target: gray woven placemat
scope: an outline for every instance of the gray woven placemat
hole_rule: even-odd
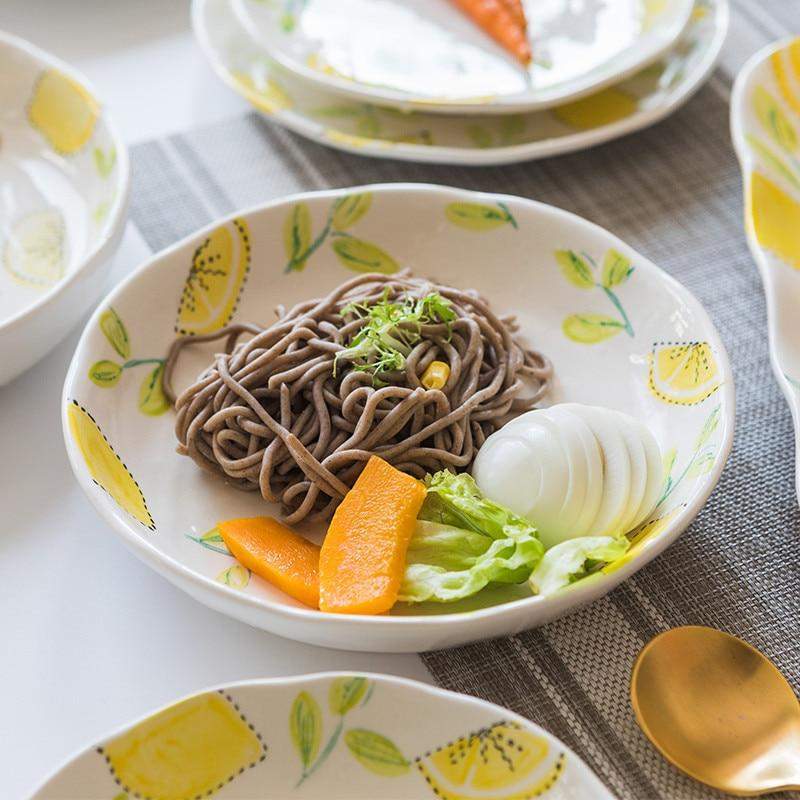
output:
[[[734,0],[731,36],[720,67],[711,82],[684,109],[654,128],[584,153],[502,168],[451,168],[372,160],[339,153],[305,141],[252,115],[134,147],[133,220],[149,245],[158,250],[222,214],[294,191],[388,181],[426,181],[532,197],[578,213],[613,231],[685,284],[706,305],[726,344],[734,367],[737,393],[737,430],[732,455],[716,492],[687,533],[665,553],[607,597],[578,612],[538,630],[503,639],[422,655],[434,678],[441,686],[489,699],[537,721],[575,749],[620,798],[679,800],[720,796],[687,779],[655,753],[636,726],[626,695],[631,665],[640,648],[659,631],[687,623],[707,624],[740,635],[765,651],[800,689],[800,520],[793,482],[793,436],[790,415],[769,370],[764,298],[742,231],[741,182],[728,131],[728,99],[732,73],[758,47],[789,32],[788,25],[800,23],[800,0]]]

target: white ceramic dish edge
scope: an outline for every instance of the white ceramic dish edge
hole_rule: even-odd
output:
[[[126,221],[130,195],[130,166],[127,148],[110,116],[104,113],[104,121],[116,148],[120,190],[116,194],[104,226],[104,234],[73,271],[41,297],[12,316],[0,321],[0,340],[4,354],[9,354],[0,371],[0,386],[9,381],[34,364],[62,339],[77,322],[80,315],[74,312],[78,303],[83,311],[93,307],[103,288],[103,282],[98,280],[91,286],[101,267],[109,261],[121,240]],[[0,45],[7,45],[18,49],[40,63],[56,68],[89,90],[94,97],[99,97],[90,81],[68,64],[21,38],[0,30]]]
[[[777,310],[782,289],[786,287],[786,279],[797,277],[785,275],[777,271],[768,263],[766,253],[757,240],[750,226],[745,221],[745,230],[749,249],[758,268],[766,298],[770,360],[773,373],[791,411],[795,436],[795,481],[797,498],[800,503],[800,394],[787,378],[785,368],[778,355],[778,343],[786,350],[797,351],[797,345],[793,343],[792,334],[797,335],[797,331],[789,331],[778,325]],[[748,188],[753,161],[746,143],[744,126],[746,100],[754,77],[761,66],[776,52],[786,47],[794,38],[790,37],[761,49],[748,60],[737,75],[731,96],[730,119],[731,134],[742,172],[743,191],[746,215]]]
[[[721,382],[730,396],[722,420],[723,430],[720,449],[705,487],[680,511],[664,534],[648,541],[638,555],[610,574],[592,576],[551,597],[530,597],[472,611],[430,616],[390,616],[336,615],[284,605],[247,596],[197,573],[157,549],[146,540],[133,533],[98,495],[87,493],[100,516],[118,533],[131,551],[160,574],[206,605],[257,627],[264,627],[258,620],[265,604],[272,615],[271,632],[326,647],[374,652],[411,652],[438,649],[462,643],[514,633],[548,622],[595,600],[604,595],[662,552],[685,530],[702,508],[718,481],[732,446],[734,425],[734,384],[727,353],[720,341],[718,359]],[[162,259],[228,220],[312,196],[326,198],[363,190],[368,187],[349,187],[345,189],[302,193],[281,198],[227,215],[155,255],[128,276],[114,291],[122,291],[141,271],[155,268]],[[81,485],[85,467],[77,447],[68,432],[67,408],[70,400],[69,390],[78,368],[78,354],[103,309],[101,305],[87,324],[67,374],[62,395],[62,422],[64,441],[73,472]],[[412,190],[435,191],[463,198],[465,191],[451,187],[427,184],[393,183],[368,186],[370,191]],[[530,204],[543,207],[609,238],[612,246],[624,246],[621,241],[603,229],[566,211],[527,199]],[[320,617],[324,624],[298,637],[293,623],[311,617]],[[665,281],[686,291],[678,282],[642,256],[639,261],[662,273]],[[476,199],[520,200],[511,196],[465,192]],[[698,313],[713,330],[713,325],[705,310],[698,304]],[[532,623],[530,612],[540,604],[547,604]],[[350,629],[355,622],[361,633],[356,638]]]

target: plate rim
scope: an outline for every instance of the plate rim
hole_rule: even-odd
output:
[[[555,611],[554,619],[564,616],[590,601],[605,595],[652,560],[682,535],[703,507],[718,483],[732,447],[735,424],[735,385],[728,355],[723,340],[705,308],[689,289],[621,239],[596,223],[553,205],[519,196],[478,191],[439,184],[403,182],[372,184],[295,193],[270,200],[222,216],[146,259],[110,291],[98,305],[86,324],[74,352],[64,381],[61,398],[62,435],[71,469],[79,486],[99,514],[137,556],[173,582],[184,580],[199,591],[209,591],[216,598],[288,621],[324,626],[335,618],[336,623],[349,631],[361,629],[380,631],[408,629],[429,632],[455,626],[460,622],[483,620],[498,621],[515,610],[538,607]],[[597,573],[553,595],[524,597],[487,607],[454,613],[396,615],[331,614],[315,609],[288,605],[271,599],[247,595],[203,575],[164,552],[142,536],[109,503],[101,502],[101,493],[90,491],[91,480],[86,478],[86,466],[70,433],[68,410],[73,398],[70,392],[79,374],[79,360],[103,310],[144,273],[155,269],[174,253],[236,217],[244,217],[311,198],[330,198],[362,191],[395,193],[432,192],[465,199],[519,202],[587,229],[606,238],[610,247],[621,246],[634,252],[639,264],[656,271],[662,281],[696,304],[696,312],[708,330],[716,336],[714,346],[721,378],[720,390],[725,397],[720,421],[722,428],[720,447],[707,480],[658,537],[649,541],[633,558],[611,573]],[[180,588],[205,603],[179,583]],[[559,610],[565,597],[570,600]]]
[[[114,727],[84,746],[77,747],[40,781],[30,795],[31,800],[36,800],[41,792],[68,767],[91,752],[100,743],[114,738],[177,704],[205,694],[251,687],[288,687],[336,679],[357,677],[394,686],[400,686],[415,692],[441,697],[447,701],[497,711],[504,718],[538,734],[542,734],[558,744],[581,768],[598,782],[606,792],[607,800],[616,800],[607,785],[582,757],[556,735],[532,720],[497,703],[440,686],[399,675],[354,669],[356,670],[325,670],[316,672],[247,679],[216,683],[178,696],[128,721]]]
[[[639,59],[627,59],[623,56],[624,66],[595,81],[572,79],[566,85],[578,84],[578,88],[565,92],[543,92],[549,96],[539,100],[522,100],[531,90],[476,103],[469,100],[446,101],[416,97],[406,92],[388,87],[375,86],[320,72],[287,56],[279,49],[270,47],[262,36],[259,27],[246,11],[245,0],[231,0],[231,7],[241,27],[264,51],[268,57],[299,78],[342,97],[347,97],[357,101],[387,106],[405,111],[424,111],[441,115],[467,114],[471,115],[512,114],[539,111],[575,101],[622,81],[651,65],[673,48],[690,24],[695,0],[672,0],[683,5],[677,15],[676,32],[669,37],[649,35],[654,42]],[[610,62],[608,58],[597,69]]]
[[[202,51],[218,78],[267,120],[276,122],[281,126],[310,140],[337,150],[372,158],[466,166],[499,166],[551,157],[588,149],[654,125],[676,111],[692,98],[707,81],[720,57],[730,24],[730,0],[714,0],[718,5],[716,26],[703,57],[693,72],[694,77],[659,105],[648,109],[640,109],[627,117],[593,129],[575,132],[534,142],[486,148],[427,145],[381,140],[358,136],[349,137],[345,140],[328,135],[328,128],[293,109],[280,109],[270,112],[261,110],[247,98],[212,44],[203,19],[203,9],[214,0],[192,0],[191,15],[193,33]]]

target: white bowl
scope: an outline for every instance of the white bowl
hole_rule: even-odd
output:
[[[530,200],[427,185],[389,184],[293,196],[252,209],[206,228],[152,258],[112,292],[95,313],[82,336],[65,383],[62,410],[67,451],[78,481],[96,508],[138,556],[197,599],[231,616],[287,637],[336,648],[379,651],[419,651],[510,633],[542,624],[603,595],[666,548],[692,520],[714,487],[730,448],[734,421],[733,381],[722,341],[700,304],[686,289],[608,232],[572,214]],[[194,260],[205,258],[203,244],[215,229],[228,228],[214,238],[249,240],[252,261],[233,259],[238,282],[226,276],[237,320],[268,321],[275,305],[319,296],[351,276],[325,236],[302,271],[285,272],[284,230],[303,203],[310,221],[309,241],[323,230],[332,203],[344,194],[372,192],[370,210],[345,232],[378,247],[398,264],[459,287],[479,289],[499,312],[516,314],[525,336],[553,359],[557,378],[548,402],[573,401],[606,405],[631,413],[649,424],[668,460],[666,496],[625,559],[553,596],[483,595],[479,601],[497,604],[477,609],[475,602],[452,606],[401,608],[380,617],[331,615],[305,607],[238,567],[216,541],[201,539],[221,519],[279,512],[253,493],[242,492],[212,478],[176,452],[172,414],[149,387],[174,336],[180,300]],[[554,252],[568,248],[600,263],[611,249],[630,259],[634,273],[607,292],[600,285],[601,267],[594,273],[597,285],[581,288],[565,276]],[[179,367],[176,385],[183,387],[212,359],[213,346],[190,347]],[[447,210],[454,203],[470,203],[467,220]]]
[[[769,346],[773,371],[792,413],[796,439],[795,471],[796,493],[800,499],[800,322],[797,311],[800,300],[800,39],[781,41],[761,50],[750,59],[737,76],[731,102],[731,130],[743,175],[745,202],[745,227],[749,246],[760,273],[767,301]]]
[[[572,0],[527,1],[528,32],[534,60],[524,67],[447,0],[309,0],[296,4],[267,4],[260,0],[231,0],[237,16],[252,38],[261,44],[268,56],[307,82],[350,99],[405,110],[424,110],[444,114],[506,114],[539,110],[570,102],[617,83],[651,64],[672,48],[689,22],[695,0],[671,0],[655,3],[644,0],[607,0],[585,4],[580,11]]]
[[[95,302],[104,288],[100,273],[117,247],[124,228],[129,190],[129,170],[127,150],[85,78],[64,63],[19,38],[0,32],[0,108],[0,187],[0,311],[0,385],[6,383],[39,360],[58,343]]]
[[[561,742],[532,722],[494,704],[408,680],[384,675],[331,673],[285,678],[247,681],[220,687],[182,699],[120,729],[70,759],[34,795],[32,800],[110,800],[113,796],[183,800],[213,795],[221,800],[289,800],[439,800],[443,797],[540,798],[547,800],[614,800],[609,792],[583,762]]]

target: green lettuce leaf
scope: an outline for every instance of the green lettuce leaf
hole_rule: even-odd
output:
[[[406,602],[450,602],[471,596],[490,584],[515,584],[526,581],[545,551],[534,526],[501,506],[483,497],[470,475],[441,472],[427,478],[428,493],[408,549],[406,567],[399,599]]]
[[[549,595],[589,574],[598,564],[611,562],[623,556],[629,547],[629,541],[625,538],[617,538],[602,536],[576,538],[562,542],[549,549],[533,571],[529,581],[534,594]]]

